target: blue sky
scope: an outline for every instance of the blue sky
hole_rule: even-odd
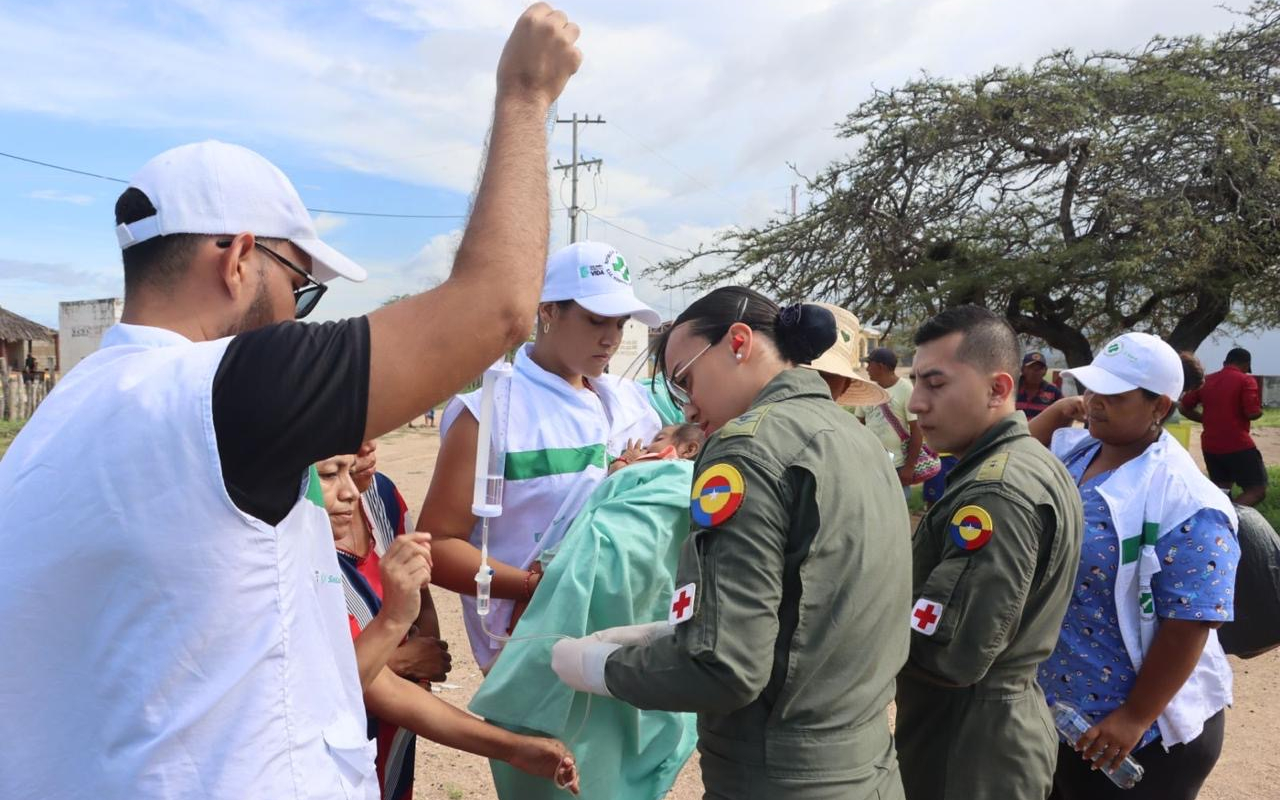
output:
[[[464,215],[491,109],[494,66],[507,32],[524,4],[505,0],[378,0],[267,2],[236,0],[49,2],[0,4],[0,34],[8,73],[0,83],[0,151],[126,179],[154,153],[190,141],[217,137],[254,148],[285,169],[310,207],[412,214]],[[793,179],[787,163],[811,173],[845,150],[832,126],[872,90],[901,82],[920,71],[959,78],[997,64],[1025,63],[1054,48],[1137,47],[1154,34],[1210,33],[1230,26],[1230,14],[1203,0],[942,0],[830,2],[826,0],[661,0],[639,3],[586,0],[564,6],[583,28],[584,65],[557,106],[560,113],[602,114],[609,124],[583,129],[583,154],[604,159],[604,169],[582,184],[584,203],[594,211],[586,232],[620,247],[638,267],[708,239],[727,224],[758,224],[785,205]],[[0,305],[46,324],[56,325],[57,301],[119,295],[122,283],[110,215],[122,185],[0,158]],[[327,295],[316,316],[327,319],[368,311],[390,295],[418,290],[446,275],[462,219],[377,219],[321,214],[317,222],[326,239],[370,269],[364,285],[342,283]],[[1256,369],[1280,374],[1280,334],[1241,339],[1254,347]],[[662,289],[641,277],[639,292],[665,314],[677,311],[693,296]],[[568,126],[558,126],[552,141],[553,158],[568,160]],[[568,240],[563,210],[555,215],[553,247]],[[1229,338],[1201,351],[1212,365],[1231,344]],[[552,174],[553,206],[563,206],[569,190]]]

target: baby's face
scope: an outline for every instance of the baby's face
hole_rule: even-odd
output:
[[[650,454],[660,454],[666,447],[675,445],[674,433],[676,429],[676,426],[668,426],[661,429],[647,448],[646,452]]]

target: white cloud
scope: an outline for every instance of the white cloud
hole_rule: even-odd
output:
[[[415,31],[446,30],[462,30],[480,28],[508,29],[529,3],[515,0],[368,0],[360,4],[363,10],[371,16],[405,29]]]
[[[346,218],[335,214],[322,212],[313,216],[313,222],[318,235],[323,236],[347,224]]]
[[[75,205],[88,205],[95,201],[91,195],[76,193],[71,193],[56,189],[42,189],[30,192],[27,196],[34,199],[38,199],[69,203]]]
[[[1231,24],[1230,14],[1207,3],[1158,0],[918,0],[761,0],[754,2],[659,0],[643,4],[584,0],[568,10],[581,27],[585,63],[558,104],[559,115],[602,113],[608,124],[582,129],[581,154],[605,159],[602,180],[585,179],[580,202],[631,231],[684,248],[704,243],[725,226],[759,224],[784,207],[792,176],[787,161],[810,174],[850,147],[833,136],[833,127],[877,86],[890,87],[924,71],[958,78],[997,64],[1026,63],[1055,48],[1138,47],[1154,34],[1216,31]],[[371,0],[315,8],[234,0],[177,0],[161,5],[51,1],[0,5],[0,33],[9,63],[23,64],[23,80],[0,81],[0,110],[157,132],[199,130],[300,159],[467,194],[473,189],[492,105],[495,61],[524,0]],[[456,233],[430,240],[409,262],[364,260],[372,274],[369,282],[323,305],[358,311],[444,275],[456,244]],[[591,236],[606,236],[635,260],[659,261],[670,249],[590,223]],[[567,161],[569,129],[561,124],[555,132],[553,154]],[[669,294],[642,282],[641,293],[671,303]],[[333,232],[343,221],[322,216],[316,223]],[[559,241],[566,227],[562,210],[552,223]],[[553,201],[558,206],[559,175],[552,175]],[[92,168],[91,151],[75,160]]]

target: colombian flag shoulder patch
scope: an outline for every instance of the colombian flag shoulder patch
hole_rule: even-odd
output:
[[[986,545],[994,533],[993,522],[989,513],[979,505],[968,505],[959,509],[952,517],[949,530],[952,541],[958,548],[968,551],[977,550]]]
[[[718,463],[704,470],[694,481],[691,496],[690,510],[693,521],[701,527],[712,527],[720,525],[732,517],[740,507],[745,495],[745,482],[740,472],[730,464]]]

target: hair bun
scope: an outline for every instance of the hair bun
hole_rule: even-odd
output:
[[[817,305],[804,303],[788,305],[779,311],[776,327],[777,340],[782,356],[794,364],[807,364],[822,354],[836,342],[837,327],[834,315],[827,309]]]

